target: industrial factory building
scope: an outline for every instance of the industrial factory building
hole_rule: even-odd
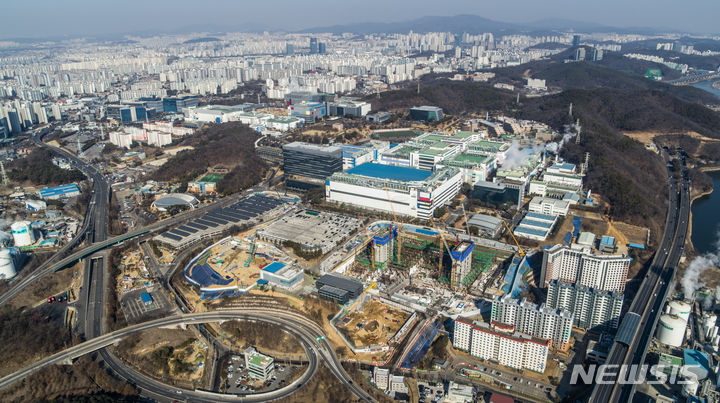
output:
[[[326,183],[326,200],[338,203],[344,203],[366,208],[425,219],[431,217],[435,209],[448,203],[455,197],[460,190],[461,184],[461,175],[459,170],[452,168],[444,168],[433,172],[413,168],[383,165],[375,163],[367,163],[351,169],[344,173],[338,172],[329,177]]]

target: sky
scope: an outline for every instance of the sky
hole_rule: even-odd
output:
[[[370,0],[358,1],[336,0],[137,0],[26,0],[22,1],[5,1],[1,9],[0,38],[45,38],[52,37],[117,34],[139,32],[173,32],[189,26],[207,29],[214,26],[227,27],[262,27],[292,31],[305,28],[363,22],[386,22],[403,21],[425,16],[444,16],[462,14],[473,14],[499,21],[522,23],[552,18],[589,22],[618,27],[646,27],[677,30],[696,33],[720,33],[720,0],[445,0]]]

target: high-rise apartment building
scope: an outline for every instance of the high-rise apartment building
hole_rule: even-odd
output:
[[[625,255],[610,255],[596,254],[591,247],[576,244],[569,246],[558,244],[544,251],[540,280],[540,287],[547,287],[550,281],[557,279],[571,283],[577,283],[596,290],[624,292],[626,280],[631,258]]]
[[[469,352],[473,356],[483,359],[496,361],[505,366],[517,369],[526,369],[540,373],[545,371],[548,352],[551,340],[536,337],[516,331],[513,325],[494,322],[490,324],[483,322],[474,321],[464,318],[456,318],[454,327],[453,346],[458,349]]]
[[[569,283],[558,280],[551,280],[548,286],[546,305],[554,309],[565,309],[573,313],[574,319],[574,326],[585,329],[613,331],[618,328],[623,302],[623,297],[622,293],[597,290],[582,285]]]
[[[497,297],[492,301],[491,319],[494,321],[513,325],[517,331],[537,337],[552,340],[553,347],[558,350],[567,351],[569,344],[574,320],[572,312],[564,309],[554,309],[543,304],[539,306],[525,300],[518,300],[512,298],[507,294],[501,297]]]

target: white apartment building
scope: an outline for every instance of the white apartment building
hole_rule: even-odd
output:
[[[511,298],[509,293],[501,297],[497,297],[492,301],[491,320],[497,322],[511,324],[520,332],[544,339],[550,339],[555,349],[564,351],[568,350],[574,320],[572,312],[564,309],[554,309],[542,304],[538,306],[523,299],[522,301]]]
[[[558,280],[553,280],[549,283],[546,303],[549,308],[565,309],[574,313],[574,326],[584,329],[609,330],[614,330],[618,328],[623,302],[623,294],[617,292],[601,291],[586,287],[582,285],[569,283]]]
[[[453,346],[458,349],[466,351],[478,358],[496,361],[502,365],[517,369],[526,369],[540,373],[545,371],[550,342],[548,339],[542,339],[515,331],[514,326],[495,322],[491,324],[474,321],[464,318],[457,318],[455,322]]]
[[[530,201],[528,209],[529,211],[537,213],[558,216],[563,216],[567,215],[569,208],[569,202],[561,200],[536,196]]]
[[[113,132],[109,133],[109,141],[113,144],[119,147],[128,149],[131,148],[133,139],[132,134],[118,131]]]
[[[615,291],[623,293],[631,258],[625,255],[596,255],[591,247],[575,244],[568,246],[558,244],[544,251],[543,261],[540,279],[543,287],[547,287],[550,281],[558,279],[566,282],[578,284],[601,291]]]

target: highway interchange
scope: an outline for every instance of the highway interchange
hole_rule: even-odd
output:
[[[613,371],[618,370],[620,365],[639,365],[643,362],[667,294],[671,287],[680,258],[684,251],[684,245],[689,223],[690,203],[688,178],[682,150],[678,150],[680,155],[680,177],[676,179],[669,155],[664,153],[666,161],[669,180],[669,204],[665,230],[661,244],[633,301],[621,324],[605,364],[614,366]],[[596,384],[589,401],[598,403],[613,402],[627,402],[632,400],[635,387],[629,382],[617,382],[623,379],[627,379],[627,375],[615,373],[613,377],[609,370],[605,378],[613,383]]]
[[[40,137],[33,137],[34,142],[41,147],[47,147],[68,160],[87,175],[93,183],[93,193],[82,228],[73,240],[49,260],[22,279],[0,298],[0,306],[20,293],[30,285],[48,275],[86,257],[80,308],[78,327],[87,341],[39,361],[0,380],[0,388],[4,388],[46,366],[63,362],[98,350],[100,358],[115,374],[137,387],[143,396],[155,399],[198,401],[237,401],[240,396],[241,401],[255,402],[272,400],[291,395],[316,373],[318,361],[322,360],[343,385],[362,401],[374,401],[366,392],[354,383],[344,369],[330,344],[323,338],[318,341],[324,334],[318,326],[300,315],[286,312],[273,312],[269,309],[255,310],[233,310],[176,316],[143,323],[106,334],[104,325],[107,260],[103,252],[97,252],[127,239],[158,231],[204,214],[207,210],[231,204],[246,194],[239,194],[158,223],[115,237],[108,237],[108,204],[110,197],[110,187],[101,174],[93,167],[64,150],[50,146],[42,142]],[[111,353],[106,347],[135,332],[159,327],[219,321],[225,320],[258,320],[272,323],[296,336],[305,350],[309,361],[308,369],[299,379],[284,387],[270,392],[241,396],[198,390],[184,390],[164,384],[132,369]],[[88,245],[54,263],[55,258],[78,244],[87,235]]]

